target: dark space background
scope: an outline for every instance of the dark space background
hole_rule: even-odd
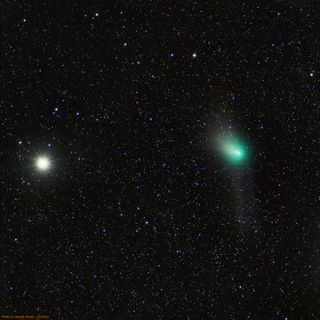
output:
[[[0,314],[48,314],[51,319],[283,319],[320,319],[320,211],[320,134],[320,42],[320,5],[315,1],[77,1],[1,1],[1,72],[0,76],[1,174],[1,259]],[[210,135],[226,128],[247,140],[251,149],[249,165],[232,167],[221,159],[210,146]],[[33,164],[38,155],[49,156],[53,164],[47,173],[39,173]]]

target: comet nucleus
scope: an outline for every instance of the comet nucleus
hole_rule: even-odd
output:
[[[220,151],[225,159],[229,162],[233,164],[241,164],[245,162],[247,160],[248,156],[248,149],[246,145],[243,142],[236,138],[232,137],[227,137],[220,140],[219,147]]]

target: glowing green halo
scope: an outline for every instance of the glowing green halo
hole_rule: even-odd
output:
[[[220,140],[220,142],[219,149],[225,159],[232,164],[237,165],[245,163],[248,159],[248,149],[246,145],[243,142],[236,138],[232,137],[227,137]]]

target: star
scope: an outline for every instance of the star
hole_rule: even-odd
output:
[[[50,162],[48,158],[42,156],[38,158],[36,162],[36,167],[37,165],[38,170],[43,171],[45,171],[49,169],[50,167]]]

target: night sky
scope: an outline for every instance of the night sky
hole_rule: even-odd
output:
[[[101,319],[222,320],[273,320],[320,319],[320,19],[320,4],[312,0],[282,1],[129,1],[28,1],[2,0],[0,6],[1,13],[0,134],[1,240],[0,315],[48,315],[55,320]]]

